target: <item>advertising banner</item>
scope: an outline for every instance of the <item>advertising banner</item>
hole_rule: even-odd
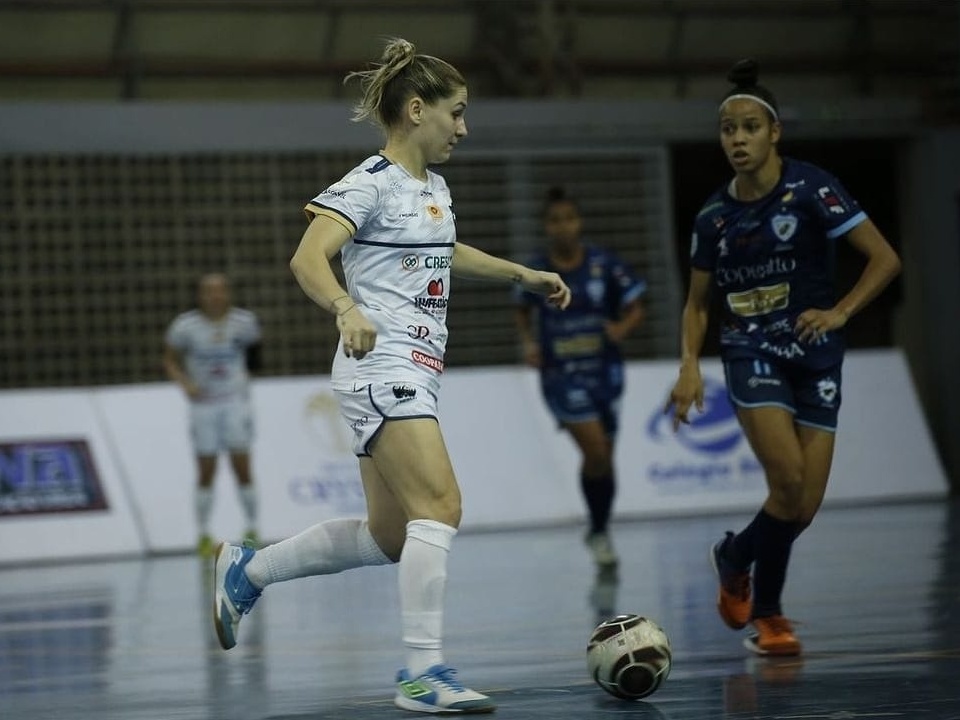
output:
[[[197,542],[194,496],[196,466],[189,440],[188,403],[178,388],[166,383],[94,390],[5,394],[0,427],[0,562],[38,557],[191,550]],[[520,367],[450,369],[444,373],[439,409],[442,431],[463,495],[463,530],[488,529],[586,521],[579,487],[579,455],[568,435],[558,429],[541,398],[536,371]],[[675,361],[629,362],[616,455],[618,486],[615,513],[618,518],[756,510],[766,494],[763,472],[741,431],[727,397],[720,362],[710,359],[703,362],[705,409],[676,431],[662,409],[678,371]],[[256,435],[251,457],[260,506],[259,531],[265,540],[283,539],[327,518],[365,515],[365,501],[350,435],[326,376],[256,380],[252,392]],[[948,487],[900,351],[850,352],[844,367],[843,396],[835,459],[825,502],[830,505],[944,497]],[[246,527],[227,457],[223,457],[216,476],[212,534],[223,539],[240,539]]]
[[[0,393],[0,517],[0,563],[49,560],[96,556],[141,555],[145,549],[132,509],[130,493],[124,483],[110,439],[104,431],[90,391],[76,390],[12,391]]]

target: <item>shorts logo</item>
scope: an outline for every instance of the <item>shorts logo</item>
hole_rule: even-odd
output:
[[[407,255],[402,258],[401,262],[403,270],[413,270],[417,268],[419,264],[419,259],[417,255],[411,255]]]
[[[755,388],[761,385],[780,386],[782,381],[778,378],[772,377],[765,377],[751,376],[747,382],[748,387]]]
[[[443,360],[425,354],[415,350],[411,352],[411,359],[416,363],[422,365],[439,373],[443,373],[444,365]]]
[[[399,400],[408,399],[413,399],[416,395],[416,389],[407,385],[394,385],[392,388],[393,395]]]
[[[837,383],[833,380],[828,378],[818,381],[817,386],[817,392],[821,399],[826,403],[830,404],[834,402],[837,394]]]

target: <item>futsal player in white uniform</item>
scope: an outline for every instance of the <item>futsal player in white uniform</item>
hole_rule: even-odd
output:
[[[207,274],[200,279],[198,291],[198,308],[187,311],[176,317],[167,330],[165,341],[164,366],[169,378],[182,387],[190,403],[190,435],[198,466],[198,478],[195,494],[195,509],[199,535],[198,553],[209,556],[214,548],[209,526],[214,497],[213,485],[219,454],[228,452],[246,522],[245,541],[256,544],[257,499],[250,466],[250,450],[254,434],[254,424],[250,398],[250,369],[256,370],[260,360],[261,329],[256,315],[248,310],[232,306],[228,280],[223,274]]]
[[[556,273],[537,271],[487,254],[457,241],[450,193],[443,178],[427,169],[448,159],[455,145],[466,136],[467,83],[456,69],[439,58],[417,54],[410,42],[390,39],[377,68],[347,76],[359,78],[364,93],[354,119],[372,118],[385,131],[386,143],[381,152],[365,160],[305,206],[311,222],[290,264],[301,287],[320,307],[335,315],[341,337],[331,377],[345,420],[352,429],[367,505],[367,519],[338,519],[316,525],[294,537],[256,552],[226,543],[217,550],[215,624],[224,649],[234,646],[239,622],[268,584],[299,577],[333,573],[356,567],[397,562],[402,634],[406,661],[396,678],[395,704],[410,711],[480,713],[494,710],[493,700],[462,685],[444,659],[441,644],[447,556],[461,519],[461,496],[436,415],[447,333],[446,318],[452,275],[516,282],[529,290],[542,293],[563,309],[569,301],[569,290]],[[348,288],[342,288],[329,263],[339,251]]]

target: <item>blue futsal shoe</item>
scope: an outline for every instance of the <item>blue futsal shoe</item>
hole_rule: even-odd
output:
[[[214,570],[214,624],[219,641],[223,649],[230,649],[236,645],[238,626],[243,615],[250,612],[262,591],[254,586],[247,577],[244,569],[256,552],[250,548],[221,543],[216,551]]]
[[[475,714],[492,712],[497,708],[490,698],[463,686],[455,677],[456,671],[444,665],[434,665],[417,678],[412,678],[406,669],[400,670],[397,676],[397,692],[393,703],[399,708],[410,711],[437,714]]]

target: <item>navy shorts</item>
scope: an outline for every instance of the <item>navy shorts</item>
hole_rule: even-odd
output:
[[[838,414],[841,403],[841,363],[822,369],[815,370],[766,359],[738,358],[724,361],[727,389],[731,402],[738,407],[750,408],[759,407],[780,407],[792,413],[796,423],[832,432],[836,431]]]
[[[571,423],[599,420],[608,434],[614,437],[619,425],[620,403],[621,388],[611,389],[600,383],[586,382],[574,377],[568,377],[561,380],[557,379],[542,382],[541,387],[545,401],[551,413],[561,426]]]

